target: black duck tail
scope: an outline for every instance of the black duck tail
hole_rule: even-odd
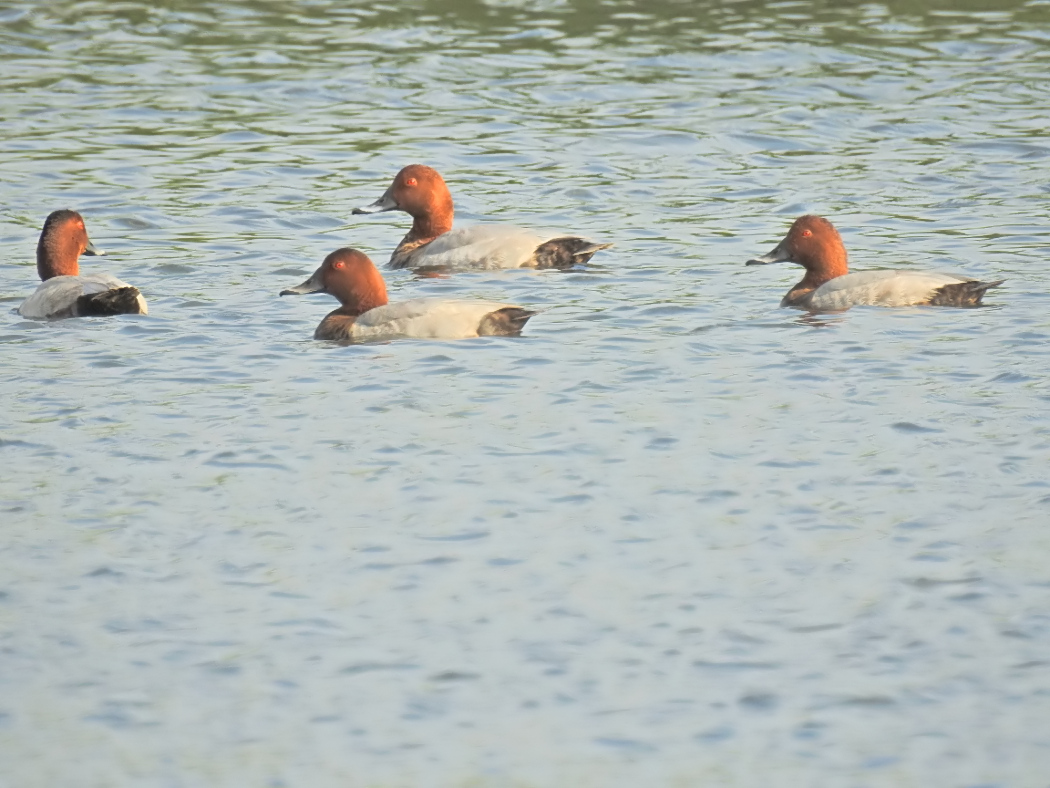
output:
[[[542,269],[547,268],[567,269],[577,264],[585,264],[600,250],[612,247],[612,243],[596,243],[580,237],[562,237],[549,240],[539,246],[533,254],[536,268]]]
[[[481,321],[478,330],[478,336],[519,336],[527,321],[537,313],[517,307],[506,307],[487,314]]]
[[[129,286],[109,290],[99,293],[81,296],[77,300],[75,310],[76,316],[109,316],[121,314],[137,314],[144,313],[141,302],[140,292],[136,287]]]
[[[986,291],[1001,285],[1006,280],[1000,280],[992,282],[983,282],[974,280],[945,285],[936,290],[929,303],[933,305],[960,307],[979,306]]]

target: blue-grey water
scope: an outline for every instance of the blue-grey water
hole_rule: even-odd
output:
[[[1050,785],[1050,142],[1047,131],[1050,7],[1046,1],[845,3],[773,2],[195,0],[99,2],[7,0],[0,16],[0,786],[602,787],[728,786],[1044,788]],[[443,171],[457,200],[457,222],[504,221],[616,242],[584,272],[492,272],[423,280],[388,271],[392,299],[432,295],[502,299],[540,310],[521,338],[343,347],[311,341],[312,328],[335,303],[325,296],[278,299],[339,245],[356,245],[382,263],[410,223],[403,214],[350,218],[352,207],[377,199],[400,166],[417,160]],[[828,216],[841,228],[855,268],[937,269],[1008,281],[981,310],[862,308],[813,320],[777,305],[801,271],[793,265],[745,269],[804,211]],[[150,316],[31,323],[13,311],[35,287],[34,247],[44,216],[64,206],[79,210],[106,257],[82,259],[84,271],[110,271],[143,290]]]

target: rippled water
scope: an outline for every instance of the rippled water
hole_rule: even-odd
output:
[[[1046,80],[1050,67],[1050,3],[911,2],[840,7],[799,2],[230,2],[14,2],[0,7],[0,243],[0,344],[0,784],[7,786],[1050,786],[1050,471],[1050,248]],[[447,175],[462,222],[484,218],[576,232],[617,244],[585,272],[463,274],[437,281],[388,272],[392,298],[431,294],[496,298],[542,309],[521,338],[337,347],[309,339],[331,300],[276,298],[338,245],[356,245],[383,262],[409,223],[400,213],[349,221],[351,207],[376,199],[402,164],[423,160]],[[742,261],[773,246],[796,214],[824,213],[841,227],[855,267],[926,267],[1008,280],[983,310],[861,309],[816,320],[776,307],[799,268],[745,269]],[[80,209],[105,257],[83,261],[139,285],[150,303],[150,317],[28,323],[13,311],[34,286],[33,250],[44,215],[60,206]]]

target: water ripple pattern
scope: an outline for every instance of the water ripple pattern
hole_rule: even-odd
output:
[[[1050,771],[1050,385],[1050,246],[1046,80],[1050,67],[1050,6],[1045,2],[851,4],[650,0],[103,1],[13,0],[0,7],[0,358],[0,786],[11,786],[581,786],[927,786],[1047,788]],[[584,271],[468,273],[437,280],[388,271],[391,299],[428,295],[501,300],[540,310],[521,338],[338,347],[309,338],[334,301],[324,296],[278,299],[338,246],[355,245],[383,263],[410,223],[403,214],[350,218],[413,160],[437,167],[453,189],[459,222],[504,221],[615,242]],[[829,216],[842,231],[854,268],[939,269],[1007,282],[979,310],[862,308],[812,319],[776,305],[800,273],[795,265],[744,268],[805,211]],[[81,211],[103,256],[81,261],[140,287],[151,315],[44,323],[21,320],[14,309],[35,288],[34,245],[45,215],[65,206]]]

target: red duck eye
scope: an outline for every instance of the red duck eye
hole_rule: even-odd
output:
[[[802,235],[804,237],[808,237],[812,236],[812,231],[808,229],[804,229],[806,230],[803,230]]]
[[[410,177],[405,180],[405,184],[410,187],[416,186],[417,185],[417,181],[414,177]]]
[[[333,263],[333,268],[340,269],[344,268],[345,267],[345,263],[341,261],[337,261]]]

